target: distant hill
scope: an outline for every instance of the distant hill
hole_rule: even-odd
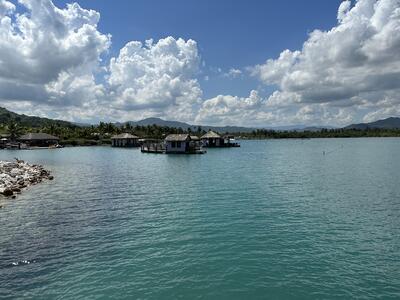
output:
[[[77,125],[75,125],[69,122],[60,120],[55,120],[47,118],[43,118],[34,116],[29,116],[22,114],[18,114],[10,111],[4,108],[0,107],[0,124],[6,124],[10,122],[10,120],[14,120],[20,124],[21,126],[32,127],[39,127],[48,126],[52,124],[67,127],[73,127]]]
[[[400,118],[396,117],[391,117],[386,119],[375,121],[376,122],[365,123],[353,124],[346,127],[343,129],[357,129],[361,130],[370,129],[400,129]]]
[[[185,130],[193,126],[186,123],[175,121],[169,121],[158,118],[148,118],[138,121],[129,121],[124,124],[128,123],[133,126],[147,126],[151,125],[164,126],[176,128],[180,127]]]
[[[159,118],[148,118],[138,121],[132,121],[121,123],[115,123],[118,127],[128,123],[133,126],[143,126],[154,125],[175,128],[181,128],[186,131],[190,128],[194,132],[198,131],[198,127],[205,131],[212,130],[221,133],[229,132],[234,133],[242,132],[244,133],[248,133],[261,128],[257,128],[233,126],[219,126],[197,125],[192,125],[184,122],[163,120]],[[13,120],[17,121],[21,126],[32,127],[44,127],[52,124],[64,127],[81,127],[90,126],[90,124],[74,123],[66,121],[19,114],[10,111],[4,108],[0,107],[0,124],[6,124]],[[400,129],[400,117],[391,117],[389,118],[369,123],[364,123],[354,124],[344,127],[344,129],[357,129],[362,130],[369,129]],[[322,127],[308,127],[300,125],[295,126],[285,126],[269,128],[271,130],[279,131],[318,132],[324,128],[329,129],[335,128],[330,126]]]

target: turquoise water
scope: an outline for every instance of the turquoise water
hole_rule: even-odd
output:
[[[3,201],[0,211],[0,299],[99,299],[103,298],[156,299],[400,299],[400,139],[336,139],[243,141],[240,149],[209,149],[207,154],[190,156],[142,154],[138,149],[119,149],[104,147],[25,151],[0,151],[0,160],[17,156],[30,162],[43,164],[53,172],[56,179],[28,189],[15,200]]]

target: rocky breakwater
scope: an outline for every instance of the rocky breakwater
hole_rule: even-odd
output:
[[[21,160],[16,159],[15,162],[0,161],[0,194],[6,197],[10,197],[15,198],[15,194],[20,193],[22,189],[32,185],[38,184],[44,180],[53,180],[53,177],[48,170],[39,165],[32,165],[25,162]]]

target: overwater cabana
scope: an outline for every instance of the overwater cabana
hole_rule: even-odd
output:
[[[236,142],[234,136],[232,135],[226,135],[222,137],[217,133],[211,130],[205,134],[201,137],[202,145],[205,147],[240,147],[240,144]]]
[[[1,149],[5,148],[7,143],[9,142],[9,138],[4,136],[0,135],[0,149]]]
[[[209,131],[201,137],[202,145],[205,147],[221,147],[223,144],[223,138],[217,133],[211,130]]]
[[[206,151],[202,149],[199,139],[194,139],[188,134],[169,134],[163,142],[156,141],[154,142],[147,142],[142,145],[141,151],[147,153],[154,153],[177,154],[202,154],[206,152]]]
[[[121,133],[123,134],[116,135],[111,137],[111,145],[114,147],[139,147],[139,137],[136,136],[128,133]]]
[[[193,138],[188,134],[169,134],[165,139],[165,152],[168,153],[172,153],[181,154],[179,153],[188,154],[200,154],[205,153],[200,144],[200,141]]]
[[[17,140],[18,142],[26,144],[29,147],[53,147],[57,145],[58,145],[59,139],[58,137],[49,134],[43,133],[29,133],[19,137]]]

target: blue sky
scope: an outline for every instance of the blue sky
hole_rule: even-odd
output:
[[[294,125],[321,126],[344,126],[351,123],[366,122],[400,115],[400,13],[400,0],[259,1],[221,0],[217,1],[151,0],[130,1],[88,0],[67,1],[63,0],[0,0],[0,105],[16,112],[82,122],[116,121],[120,122],[155,117],[206,125],[233,125],[267,127]]]
[[[203,76],[199,76],[205,98],[209,98],[220,94],[232,93],[243,97],[248,95],[249,91],[259,86],[256,78],[241,78],[233,81],[220,76],[214,71],[219,68],[225,71],[234,68],[242,69],[248,66],[262,63],[268,58],[276,58],[283,49],[300,50],[309,32],[317,28],[327,30],[336,24],[336,13],[341,1],[337,0],[324,1],[318,0],[296,1],[291,0],[271,1],[249,0],[251,1],[222,0],[214,1],[210,0],[194,1],[174,0],[170,1],[156,0],[115,1],[103,0],[78,0],[79,4],[84,8],[94,9],[102,14],[98,27],[101,32],[112,34],[111,56],[117,56],[119,50],[128,42],[132,40],[144,41],[151,38],[157,40],[167,36],[180,37],[197,41],[201,57],[207,67],[201,69]],[[62,7],[71,1],[53,1],[58,6]],[[204,76],[208,76],[212,80],[204,81]]]

